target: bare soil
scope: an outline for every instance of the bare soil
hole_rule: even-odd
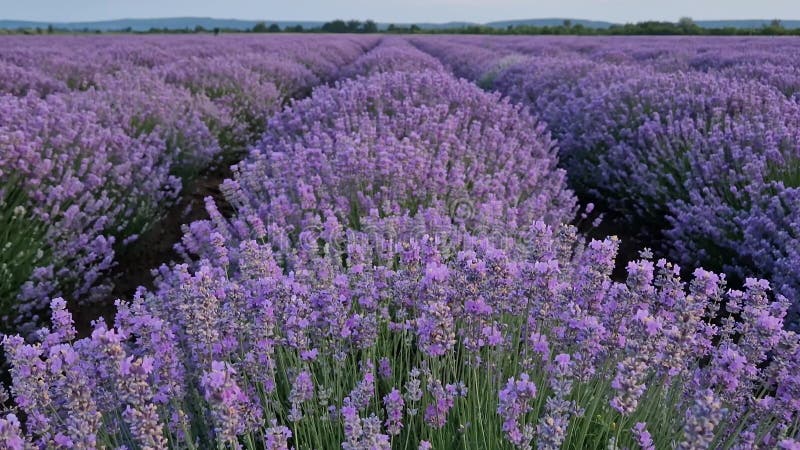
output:
[[[109,324],[113,323],[115,308],[114,304],[117,299],[130,300],[139,287],[153,288],[152,270],[160,266],[181,259],[174,248],[183,235],[182,226],[191,222],[209,218],[204,205],[204,198],[211,196],[219,206],[226,203],[219,188],[220,184],[232,175],[228,164],[223,164],[218,167],[209,168],[185,186],[180,198],[176,204],[169,208],[164,217],[155,224],[145,233],[119,253],[117,257],[117,264],[109,275],[113,280],[114,288],[109,297],[91,305],[84,306],[72,311],[76,327],[81,337],[91,332],[91,322],[102,316]]]

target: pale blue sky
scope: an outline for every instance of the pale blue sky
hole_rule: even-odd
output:
[[[651,19],[664,20],[676,20],[683,15],[699,19],[800,19],[800,0],[504,0],[132,0],[0,0],[0,19],[55,21],[79,21],[124,18],[143,18],[189,16],[207,16],[221,18],[280,20],[329,20],[335,18],[374,19],[381,22],[470,21],[483,22],[506,19],[565,17],[622,22]]]

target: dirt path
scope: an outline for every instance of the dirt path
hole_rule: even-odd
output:
[[[153,287],[153,278],[151,271],[163,264],[178,260],[179,256],[174,249],[174,245],[179,242],[182,236],[182,225],[209,218],[204,206],[204,199],[209,196],[213,197],[220,205],[226,203],[218,186],[232,175],[229,164],[222,164],[221,166],[208,169],[187,185],[177,203],[168,209],[165,216],[138,239],[118,254],[116,267],[109,275],[113,280],[114,288],[109,297],[94,304],[77,308],[72,312],[76,327],[81,336],[87,336],[91,331],[91,322],[101,316],[105,318],[107,323],[112,324],[116,308],[113,303],[118,299],[131,299],[138,287],[142,286],[149,289]]]

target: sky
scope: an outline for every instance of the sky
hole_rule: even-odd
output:
[[[632,22],[644,20],[664,20],[675,21],[685,16],[698,20],[721,19],[800,19],[800,0],[503,0],[0,0],[0,19],[27,20],[60,22],[101,20],[129,18],[183,17],[187,16],[263,20],[292,20],[373,19],[377,21],[401,23],[461,21],[484,22],[496,20],[535,18],[574,18],[620,22]]]

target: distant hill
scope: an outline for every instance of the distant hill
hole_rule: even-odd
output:
[[[422,29],[448,29],[463,28],[469,26],[482,25],[478,23],[468,22],[447,22],[445,23],[414,23],[412,25],[416,25]],[[399,23],[394,23],[395,26],[402,27],[409,27],[413,23]],[[388,27],[389,23],[378,23],[379,29],[384,29]]]
[[[276,24],[282,28],[300,25],[306,28],[320,28],[325,22],[319,21],[248,20],[207,18],[201,17],[179,17],[177,18],[136,19],[123,19],[103,21],[83,22],[44,22],[30,21],[0,20],[0,29],[40,28],[44,29],[51,25],[56,28],[64,30],[92,30],[111,31],[129,29],[136,31],[146,31],[153,28],[160,29],[194,29],[197,25],[209,30],[214,28],[239,30],[252,29],[257,23]],[[422,29],[440,29],[459,28],[476,24],[465,22],[449,22],[447,23],[415,23]],[[389,23],[380,23],[379,29],[388,29]],[[410,26],[410,23],[395,23],[396,26]]]
[[[603,29],[608,28],[614,24],[610,22],[585,20],[579,19],[549,18],[542,19],[530,19],[516,20],[498,21],[486,23],[485,25],[495,28],[506,28],[509,26],[519,26],[523,25],[540,27],[547,26],[556,26],[563,25],[565,20],[570,20],[573,25],[581,25],[588,28],[598,28]]]
[[[219,28],[224,29],[233,29],[240,30],[249,29],[261,22],[269,24],[276,23],[282,27],[301,25],[305,28],[321,27],[324,22],[320,21],[285,21],[222,19],[197,17],[179,17],[177,18],[135,19],[123,19],[103,21],[81,22],[45,22],[0,20],[0,28],[6,29],[29,28],[46,28],[49,24],[58,29],[75,30],[81,30],[85,29],[107,31],[121,30],[129,28],[134,31],[146,31],[152,28],[165,29],[194,29],[197,25],[207,29]]]
[[[163,29],[193,29],[198,26],[208,29],[216,28],[241,30],[250,29],[258,23],[276,24],[282,27],[301,25],[305,28],[317,28],[323,25],[324,21],[302,21],[222,19],[201,17],[178,17],[172,18],[138,19],[123,19],[103,21],[77,22],[55,22],[0,20],[0,29],[39,28],[45,29],[50,25],[59,29],[71,30],[112,31],[128,29],[135,31],[146,31],[152,28]],[[483,24],[466,22],[428,23],[415,23],[422,29],[445,29],[460,28],[472,25],[483,25],[495,28],[506,28],[510,25],[551,26],[562,25],[565,20],[570,20],[573,25],[582,25],[588,28],[607,28],[615,24],[610,22],[559,18],[545,18],[541,19],[531,19],[496,21]],[[695,21],[700,26],[706,28],[722,28],[726,27],[745,28],[759,28],[769,24],[771,20],[716,20],[712,21]],[[800,28],[800,20],[787,20],[781,22],[785,28]],[[386,29],[390,23],[378,23],[379,29]],[[412,23],[395,23],[396,26],[408,26]]]

